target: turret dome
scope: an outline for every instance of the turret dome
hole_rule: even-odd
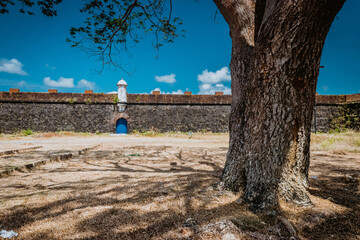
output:
[[[125,80],[121,79],[117,84],[117,86],[127,86],[127,84]]]

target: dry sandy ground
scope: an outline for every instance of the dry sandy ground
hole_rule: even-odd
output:
[[[225,236],[218,231],[202,232],[209,224],[228,219],[240,229],[238,239],[289,239],[290,235],[285,226],[272,215],[282,214],[294,226],[298,239],[360,239],[360,193],[359,184],[360,162],[359,153],[342,152],[338,155],[328,151],[313,151],[310,172],[310,190],[314,207],[296,209],[286,205],[277,213],[270,212],[259,215],[249,212],[245,203],[238,200],[240,196],[229,192],[219,192],[210,187],[217,181],[223,167],[228,144],[226,135],[204,135],[198,134],[189,139],[186,135],[153,137],[133,136],[114,137],[110,136],[28,137],[11,138],[5,137],[0,139],[1,150],[18,149],[31,146],[44,146],[40,149],[8,156],[0,156],[0,164],[11,164],[18,159],[29,161],[47,157],[60,152],[71,152],[74,158],[66,161],[48,163],[30,171],[17,172],[0,180],[0,229],[13,230],[20,235],[15,239],[220,239]],[[99,147],[80,155],[78,151],[102,143]]]

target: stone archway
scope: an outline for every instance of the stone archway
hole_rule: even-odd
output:
[[[117,120],[121,119],[122,118],[126,119],[128,123],[131,121],[129,115],[125,113],[117,113],[114,117],[112,121],[113,124],[116,124]]]
[[[114,127],[114,132],[116,132],[116,129],[118,120],[123,119],[125,119],[127,123],[127,128],[128,130],[129,124],[131,121],[129,115],[123,112],[121,113],[117,113],[114,117],[112,121],[112,123]]]

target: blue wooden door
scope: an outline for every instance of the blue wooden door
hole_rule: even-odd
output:
[[[127,134],[127,120],[123,118],[121,118],[117,120],[116,125],[116,133],[119,134]]]

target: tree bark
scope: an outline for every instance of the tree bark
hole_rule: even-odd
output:
[[[244,197],[254,211],[277,207],[280,198],[290,202],[302,205],[310,204],[307,189],[310,152],[310,130],[322,49],[328,32],[332,22],[346,0],[312,0],[302,1],[284,0],[280,1],[270,0],[214,0],[230,27],[230,34],[233,43],[231,64],[233,101],[230,119],[230,143],[227,159],[221,179],[222,186],[235,191],[244,190]]]
[[[228,1],[215,0],[215,2],[230,27],[230,36],[232,40],[232,54],[230,66],[232,82],[231,81],[232,97],[232,102],[229,123],[229,131],[230,135],[229,148],[227,155],[227,161],[223,173],[220,187],[236,191],[245,187],[244,183],[245,175],[245,160],[246,152],[244,148],[244,130],[245,124],[244,113],[246,96],[245,98],[246,88],[250,79],[251,60],[253,55],[254,43],[255,17],[254,13],[255,7],[255,1],[241,0],[226,0]]]

